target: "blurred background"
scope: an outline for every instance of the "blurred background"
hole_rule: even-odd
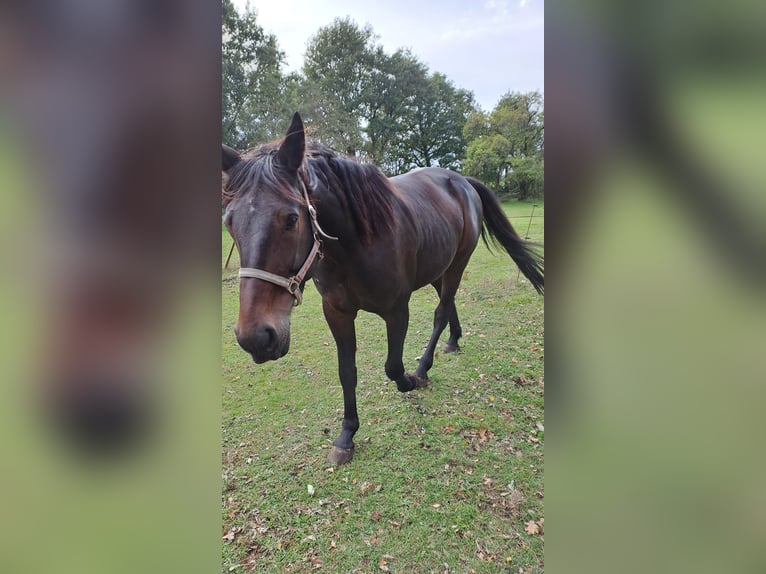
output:
[[[108,0],[10,1],[0,7],[0,315],[3,327],[0,348],[0,482],[0,569],[4,572],[212,572],[220,568],[220,297],[217,260],[220,249],[220,5],[216,2]]]
[[[766,84],[765,5],[755,2],[580,2],[548,2],[546,13],[546,70],[547,330],[546,567],[552,572],[762,572],[766,568],[764,484],[766,469],[762,455],[766,318],[764,291],[766,209],[764,151]]]

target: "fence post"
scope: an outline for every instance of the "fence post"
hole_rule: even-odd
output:
[[[235,244],[233,241],[232,244],[230,251],[226,260],[225,267],[226,271],[228,269],[229,263],[234,250]]]
[[[531,227],[531,222],[534,215],[535,207],[536,209],[536,204],[533,204],[533,207],[530,215],[527,229],[524,237],[524,241],[528,239],[528,234]],[[518,282],[520,274],[520,269],[518,269],[517,272],[516,282]]]

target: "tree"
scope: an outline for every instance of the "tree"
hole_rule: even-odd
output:
[[[309,43],[303,68],[306,81],[302,92],[306,99],[308,123],[314,128],[313,135],[330,146],[352,156],[362,156],[376,163],[389,173],[398,173],[412,167],[430,165],[457,167],[465,152],[462,128],[468,114],[473,108],[473,96],[470,92],[458,89],[442,74],[429,74],[426,66],[407,50],[399,50],[389,55],[376,42],[376,37],[370,25],[361,28],[348,18],[338,20],[319,30]]]
[[[248,11],[240,15],[229,0],[222,1],[222,134],[224,143],[240,149],[250,147],[255,143],[276,137],[279,133],[276,129],[282,123],[282,111],[274,106],[280,99],[285,87],[281,71],[284,55],[278,48],[275,36],[266,33],[257,23],[255,13]]]
[[[427,81],[427,67],[408,51],[400,50],[389,56],[379,47],[374,53],[373,66],[364,96],[364,114],[366,142],[364,150],[367,157],[387,171],[395,174],[402,161],[395,142],[401,139],[416,102],[416,95]]]
[[[469,115],[474,109],[473,94],[466,90],[458,89],[442,74],[437,72],[432,74],[416,93],[411,112],[408,116],[405,135],[400,144],[400,149],[407,161],[406,167],[424,167],[437,166],[458,169],[466,151],[466,144],[463,134],[463,128]]]
[[[315,136],[327,145],[352,156],[363,148],[363,140],[361,120],[364,111],[363,96],[369,92],[368,87],[375,51],[373,30],[369,25],[361,28],[348,18],[336,18],[331,25],[321,28],[310,40],[306,52],[303,69],[307,85],[303,92],[307,99]]]
[[[525,93],[507,93],[502,97],[493,111],[488,114],[477,112],[469,116],[463,128],[463,135],[469,142],[466,154],[465,170],[467,174],[480,178],[500,191],[512,194],[520,199],[542,195],[544,184],[543,158],[544,154],[544,117],[542,96],[538,92]]]
[[[541,121],[542,107],[542,96],[537,92],[529,93],[507,93],[502,97],[489,117],[492,132],[505,134],[514,144],[514,148],[510,154],[514,156],[532,156],[541,150],[542,142],[542,125]]]
[[[509,160],[510,156],[509,152],[512,146],[511,142],[501,134],[493,134],[477,139],[468,146],[464,168],[465,172],[480,179],[496,189],[501,189],[504,177],[510,165]]]

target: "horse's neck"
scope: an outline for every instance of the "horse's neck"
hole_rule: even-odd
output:
[[[340,202],[335,194],[325,189],[316,190],[316,207],[318,221],[324,232],[331,236],[336,237],[341,239],[343,243],[356,240],[356,231],[352,219],[349,214],[345,212]],[[330,239],[323,239],[325,246],[338,243],[340,242]]]

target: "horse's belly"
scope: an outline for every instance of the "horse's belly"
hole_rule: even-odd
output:
[[[453,247],[439,252],[432,250],[426,250],[419,253],[414,290],[430,284],[441,277],[451,264],[454,258],[457,249]]]

